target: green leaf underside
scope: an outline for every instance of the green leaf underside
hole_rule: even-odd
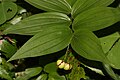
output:
[[[60,12],[68,14],[71,12],[71,7],[67,2],[66,0],[33,0],[35,1],[31,0],[25,0],[25,1],[38,8],[46,11],[51,11]]]
[[[114,33],[110,35],[100,38],[102,48],[104,52],[105,53],[106,53],[111,49],[113,45],[120,37],[119,33],[117,32],[115,33]]]
[[[0,24],[3,24],[5,21],[10,19],[16,14],[17,10],[17,5],[10,1],[4,1],[0,3]]]
[[[16,78],[15,80],[26,80],[30,79],[30,78],[35,76],[39,74],[42,70],[42,68],[40,67],[36,67],[34,68],[30,68],[26,69],[24,73],[26,74],[22,76]]]
[[[120,61],[120,39],[113,47],[111,50],[111,52],[110,50],[107,56],[109,60],[112,64],[111,66],[114,68],[119,69],[120,69],[120,63],[119,65]]]
[[[6,29],[3,33],[6,34],[16,34],[29,35],[33,35],[41,31],[41,29],[45,28],[54,27],[60,25],[62,26],[65,25],[69,27],[70,23],[71,25],[71,21],[70,18],[66,15],[61,13],[53,12],[47,12],[45,13],[37,14],[29,17],[23,20],[15,25],[12,26]]]
[[[120,18],[116,16],[120,15],[120,13],[119,9],[110,8],[106,7],[95,7],[97,8],[93,8],[83,12],[84,13],[79,14],[75,19],[73,23],[73,28],[74,30],[83,29],[88,29],[92,31],[94,31],[105,28],[119,21],[120,19]]]
[[[74,35],[74,36],[71,43],[72,48],[80,55],[84,57],[85,58],[92,60],[94,60],[104,62],[105,59],[106,61],[106,58],[102,50],[102,48],[98,39],[91,31],[85,30],[79,30],[75,32]]]
[[[62,27],[58,27],[54,28],[46,29],[41,30],[40,32],[33,37],[20,48],[12,57],[9,61],[22,58],[32,57],[45,55],[53,53],[61,50],[65,48],[70,42],[72,36],[72,32],[68,27],[64,27],[64,26]]]
[[[77,0],[75,4],[73,5],[72,10],[72,16],[75,17],[80,13],[86,10],[96,7],[104,7],[105,5],[105,7],[112,3],[114,0]]]

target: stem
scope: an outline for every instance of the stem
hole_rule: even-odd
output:
[[[119,80],[119,79],[116,75],[112,69],[109,64],[103,63],[104,68],[109,75],[115,80]]]
[[[69,46],[68,44],[67,48],[64,59],[64,61],[66,61],[69,51]]]

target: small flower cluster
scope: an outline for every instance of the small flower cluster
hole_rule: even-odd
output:
[[[57,60],[57,64],[58,68],[66,70],[71,70],[72,69],[72,65],[63,61],[64,60]]]

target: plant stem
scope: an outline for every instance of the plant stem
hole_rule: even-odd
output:
[[[69,46],[68,44],[67,48],[64,59],[64,61],[66,61],[69,51]]]
[[[109,64],[103,63],[104,68],[109,75],[115,80],[119,80],[119,79],[114,72]]]

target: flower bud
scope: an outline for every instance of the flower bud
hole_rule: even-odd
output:
[[[58,60],[57,63],[58,68],[62,69],[63,67],[64,69],[65,62],[62,60]]]
[[[65,63],[64,70],[68,70],[72,69],[72,65],[67,63]]]

